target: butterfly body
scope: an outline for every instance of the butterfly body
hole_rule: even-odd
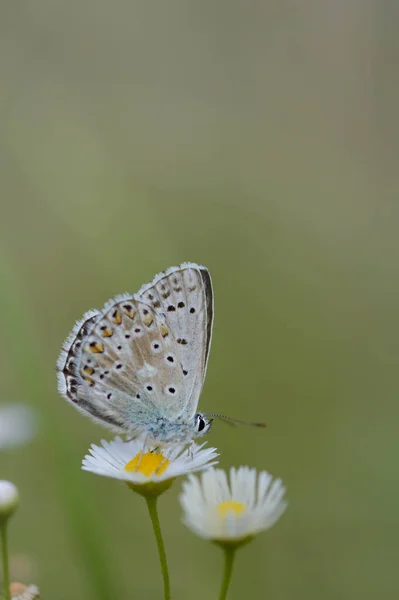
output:
[[[211,340],[213,319],[213,294],[210,276],[207,268],[191,263],[185,263],[157,275],[152,282],[143,286],[138,293],[118,296],[106,303],[102,310],[89,312],[76,324],[64,345],[57,362],[59,392],[80,411],[117,432],[123,432],[133,437],[143,434],[158,443],[184,442],[203,435],[209,430],[211,422],[196,411],[205,376]]]
[[[179,418],[173,421],[169,420],[163,416],[144,424],[144,429],[151,440],[159,444],[173,442],[185,443],[190,441],[195,437],[201,437],[209,431],[212,421],[206,421],[204,417],[198,412],[193,419],[187,420]],[[205,424],[202,430],[198,428],[201,424],[201,418]]]

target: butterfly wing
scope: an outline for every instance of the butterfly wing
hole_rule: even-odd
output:
[[[209,272],[205,267],[192,263],[184,263],[177,267],[172,267],[154,278],[153,282],[142,287],[137,295],[142,298],[156,310],[163,314],[173,339],[173,346],[176,352],[176,357],[180,364],[180,371],[183,376],[178,378],[179,388],[175,403],[168,403],[167,417],[172,418],[181,417],[188,420],[195,414],[205,377],[211,342],[214,312],[212,283]]]
[[[94,403],[91,399],[91,394],[89,392],[90,382],[85,380],[86,374],[83,369],[82,365],[83,361],[82,357],[84,345],[88,335],[91,330],[101,317],[100,311],[89,311],[84,315],[82,319],[76,323],[71,333],[62,346],[61,352],[57,362],[58,391],[64,398],[75,406],[82,413],[90,416],[95,421],[107,425],[115,431],[123,431],[123,423],[117,414],[110,415],[106,402],[98,398]]]
[[[136,435],[159,417],[174,419],[180,416],[184,419],[193,415],[196,409],[205,374],[212,329],[213,304],[211,283],[208,271],[203,267],[188,263],[162,273],[133,296],[126,294],[109,301],[102,311],[90,311],[75,327],[65,343],[58,362],[59,392],[79,410],[116,431],[127,431]]]

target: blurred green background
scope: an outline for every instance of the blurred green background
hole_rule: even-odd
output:
[[[398,455],[398,234],[399,80],[398,3],[373,0],[235,2],[182,0],[127,2],[38,0],[2,3],[0,23],[1,123],[0,152],[1,400],[25,401],[39,412],[41,433],[31,445],[0,454],[1,477],[18,484],[22,505],[11,527],[12,577],[39,584],[44,599],[107,600],[118,598],[161,598],[162,589],[155,544],[143,501],[116,482],[82,472],[79,464],[90,444],[111,435],[82,417],[56,394],[55,362],[61,345],[76,318],[119,292],[135,291],[161,269],[188,260],[206,264],[212,273],[216,300],[214,339],[201,409],[269,423],[266,432],[215,424],[208,441],[219,448],[222,466],[251,464],[282,477],[288,488],[289,508],[281,522],[240,553],[229,598],[317,599],[396,598],[399,592]],[[222,558],[217,549],[196,538],[180,524],[179,481],[160,503],[175,600],[217,598]]]

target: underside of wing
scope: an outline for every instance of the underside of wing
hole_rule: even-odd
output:
[[[139,432],[162,416],[170,419],[187,418],[195,413],[204,380],[211,339],[213,315],[212,281],[206,268],[187,263],[160,274],[136,294],[119,296],[109,301],[101,311],[90,311],[75,327],[65,343],[57,364],[59,392],[79,410],[116,431]]]
[[[211,280],[209,272],[205,267],[190,263],[185,263],[177,267],[172,267],[156,276],[152,282],[142,287],[137,294],[163,315],[179,349],[179,357],[183,374],[183,397],[176,408],[179,413],[189,417],[195,413],[205,377],[211,342],[213,319],[213,293]]]

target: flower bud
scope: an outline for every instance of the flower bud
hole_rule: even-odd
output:
[[[16,487],[13,483],[4,480],[0,480],[0,524],[5,522],[14,513],[18,506],[19,502],[19,495],[18,491]]]

